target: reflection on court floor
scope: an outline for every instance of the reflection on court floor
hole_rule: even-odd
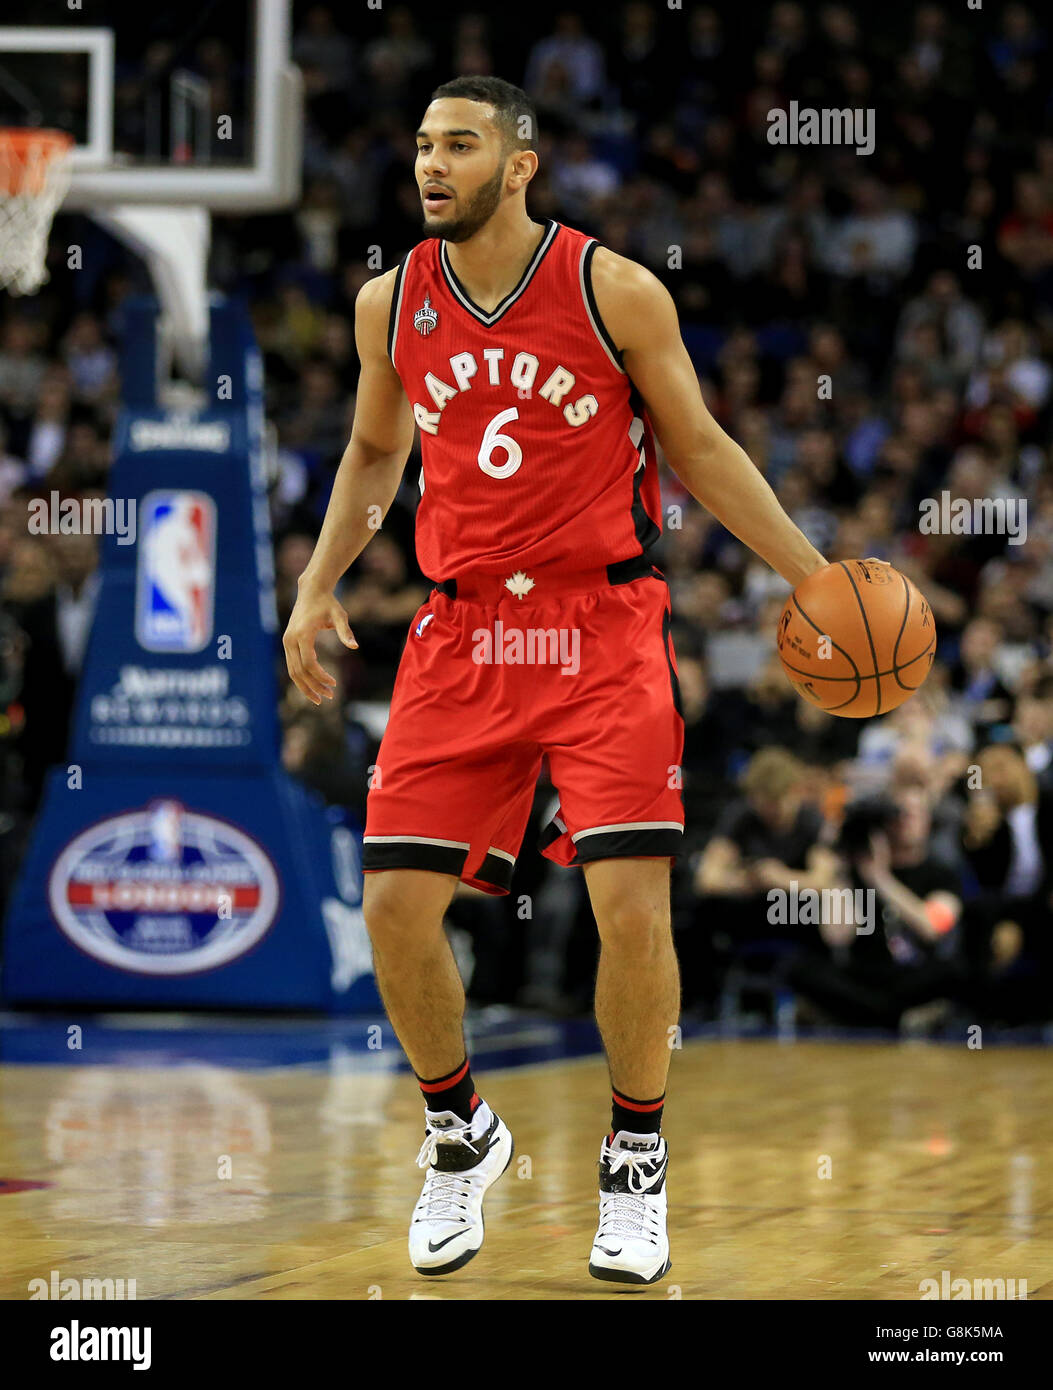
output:
[[[596,1157],[608,1118],[606,1069],[590,1025],[494,1014],[474,1025],[475,1070],[484,1095],[514,1129],[517,1158],[487,1200],[487,1239],[482,1255],[456,1275],[425,1281],[406,1262],[406,1226],[421,1180],[413,1161],[421,1138],[420,1098],[390,1032],[371,1021],[169,1023],[113,1019],[85,1027],[80,1051],[69,1052],[65,1023],[45,1022],[3,1028],[0,1094],[0,1297],[23,1300],[33,1279],[134,1279],[138,1299],[167,1298],[810,1298],[918,1299],[924,1279],[1026,1280],[1028,1299],[1047,1298],[1053,1290],[1053,1187],[1048,1156],[1053,1129],[1049,1053],[1038,1047],[968,1047],[868,1041],[688,1038],[674,1055],[667,1112],[673,1269],[664,1284],[640,1291],[597,1285],[585,1272],[596,1207]]]

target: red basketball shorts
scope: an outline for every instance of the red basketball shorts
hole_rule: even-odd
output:
[[[548,574],[474,577],[438,586],[415,615],[410,627],[367,803],[363,870],[414,869],[447,873],[491,894],[507,894],[530,813],[543,756],[560,802],[539,843],[543,854],[563,866],[619,857],[676,857],[684,836],[681,773],[683,731],[667,583],[646,561],[575,575]]]

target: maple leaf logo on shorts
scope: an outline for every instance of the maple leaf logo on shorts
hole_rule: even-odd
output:
[[[520,570],[504,581],[506,587],[512,595],[521,600],[535,585],[535,581],[531,578],[527,577],[524,572]]]

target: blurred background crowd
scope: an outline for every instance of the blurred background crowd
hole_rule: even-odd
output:
[[[304,71],[308,109],[302,206],[285,214],[215,218],[211,283],[249,299],[266,364],[279,622],[284,627],[352,425],[357,373],[352,311],[358,288],[421,238],[412,135],[434,87],[455,74],[497,73],[525,87],[539,108],[541,166],[527,201],[533,218],[555,217],[648,266],[671,290],[709,408],[765,474],[792,518],[829,559],[878,555],[910,575],[932,604],[941,642],[927,686],[894,714],[864,722],[832,717],[803,704],[781,674],[772,639],[788,586],[705,513],[664,469],[665,532],[657,558],[671,582],[687,738],[683,772],[688,839],[675,871],[674,912],[688,1009],[923,1030],[958,1017],[1015,1024],[1053,1018],[1053,464],[1050,446],[1053,326],[1053,114],[1049,22],[1040,7],[806,5],[662,6],[632,0],[599,11],[532,7],[534,42],[494,13],[454,15],[387,3],[366,22],[337,4],[295,6],[295,58]],[[60,761],[99,579],[93,537],[27,535],[27,498],[105,492],[118,394],[116,346],[123,298],[148,288],[143,267],[87,218],[60,215],[52,241],[50,284],[35,298],[0,303],[0,867],[9,886],[50,765]],[[411,545],[419,463],[414,456],[386,524],[340,586],[360,651],[323,638],[319,656],[339,678],[339,699],[317,711],[290,688],[279,656],[285,766],[327,798],[361,814],[408,620],[428,593]],[[579,872],[550,866],[533,847],[555,793],[543,779],[510,898],[458,895],[449,924],[474,999],[573,1011],[588,1008],[597,943]],[[875,150],[769,144],[767,113],[788,104],[875,110]],[[802,888],[872,890],[874,929],[769,922],[768,893],[793,881]],[[925,534],[918,504],[943,494],[1027,503],[1026,544],[1002,534]],[[178,56],[212,81],[217,111],[244,74],[221,34]],[[83,245],[83,270],[66,269],[66,246]]]

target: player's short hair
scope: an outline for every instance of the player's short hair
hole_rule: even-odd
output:
[[[530,100],[522,89],[500,78],[492,76],[462,76],[443,83],[432,92],[431,99],[460,98],[487,104],[493,107],[497,124],[502,134],[504,152],[528,149],[536,151],[538,131],[536,110]]]

